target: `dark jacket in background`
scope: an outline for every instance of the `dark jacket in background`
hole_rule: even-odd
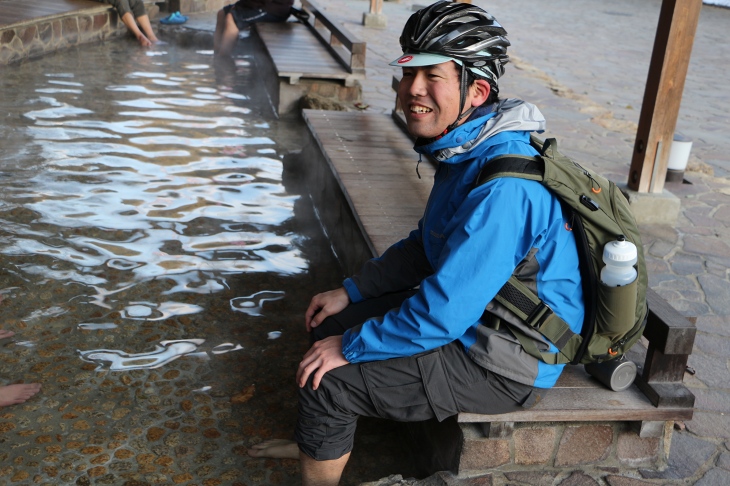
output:
[[[289,16],[290,10],[294,3],[294,0],[239,0],[236,5],[236,7],[251,9],[261,9],[273,15],[285,17],[284,16]]]

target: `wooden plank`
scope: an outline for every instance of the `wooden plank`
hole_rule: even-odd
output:
[[[662,193],[667,169],[667,165],[690,59],[691,51],[702,5],[702,0],[663,0],[649,70],[629,175],[628,185],[630,189],[640,192]]]
[[[689,355],[685,354],[677,355],[678,354],[667,355],[658,350],[650,343],[647,354],[642,375],[645,380],[650,383],[681,383],[687,366]]]
[[[668,408],[685,408],[691,412],[695,402],[695,398],[690,390],[680,383],[649,383],[644,380],[642,376],[637,376],[636,385],[644,394],[653,405],[659,408],[665,407]]]
[[[311,34],[306,26],[297,23],[287,22],[285,23],[261,23],[255,24],[256,31],[262,40],[277,70],[278,75],[282,77],[321,78],[348,79],[353,75],[330,55]]]
[[[382,14],[382,12],[383,0],[370,0],[370,8],[369,13],[374,14]]]
[[[652,289],[647,289],[647,299],[650,311],[644,335],[656,349],[667,355],[677,354],[682,355],[687,355],[691,354],[696,333],[696,328],[692,322],[677,311]]]
[[[379,254],[416,227],[418,221],[422,215],[429,195],[434,171],[430,166],[421,171],[422,179],[418,179],[415,170],[416,156],[412,149],[412,143],[405,134],[397,130],[373,136],[373,131],[383,131],[383,125],[393,127],[387,115],[362,112],[333,112],[304,110],[303,116],[330,164],[351,207],[361,226]],[[391,223],[390,227],[398,231],[386,231]]]
[[[312,17],[315,17],[329,31],[336,36],[340,43],[346,47],[349,51],[353,51],[355,48],[362,49],[365,43],[360,40],[343,26],[336,23],[312,0],[302,0],[302,7],[311,13],[310,21],[313,21]],[[327,39],[326,42],[330,43]]]
[[[463,413],[458,415],[458,422],[538,422],[555,421],[564,422],[587,421],[650,421],[687,420],[692,417],[692,408],[656,408],[639,389],[633,386],[629,389],[619,393],[607,389],[593,388],[556,388],[546,391],[544,398],[533,408],[516,412],[492,415]]]
[[[307,22],[307,25],[329,51],[349,72],[359,75],[365,75],[366,43],[358,39],[343,26],[331,19],[317,4],[310,0],[302,0],[302,8],[310,13],[310,18]]]

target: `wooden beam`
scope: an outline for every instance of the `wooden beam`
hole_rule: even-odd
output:
[[[370,14],[382,14],[383,0],[370,0]]]
[[[702,0],[663,0],[654,45],[629,175],[628,188],[640,192],[662,193],[664,185],[670,149],[675,129],[695,34],[702,5]]]

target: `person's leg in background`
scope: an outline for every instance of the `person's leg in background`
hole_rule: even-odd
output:
[[[235,4],[227,6],[220,10],[217,15],[216,28],[214,36],[214,54],[222,56],[230,56],[236,44],[240,30],[237,26],[231,11]]]
[[[41,388],[41,384],[37,383],[33,383],[29,384],[16,384],[0,386],[0,408],[6,407],[12,405],[22,404],[31,398],[39,392]],[[16,334],[12,331],[0,329],[0,339],[10,338]],[[0,300],[2,300],[1,295]]]
[[[241,30],[247,29],[251,24],[259,22],[285,22],[289,16],[288,13],[282,16],[269,13],[262,9],[258,8],[249,8],[243,7],[238,4],[228,5],[218,12],[216,24],[216,31],[214,35],[214,54],[222,56],[231,56]]]
[[[129,0],[132,13],[143,34],[146,38],[153,43],[159,42],[153,30],[143,2],[143,0]]]
[[[148,47],[158,40],[153,31],[142,0],[113,0],[104,0],[109,4],[115,7],[121,20],[127,28],[135,37],[142,47]]]

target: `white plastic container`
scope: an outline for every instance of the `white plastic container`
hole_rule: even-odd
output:
[[[600,278],[601,282],[605,285],[611,287],[625,286],[633,282],[636,278],[637,272],[634,266],[637,261],[637,248],[633,243],[626,241],[624,237],[620,236],[617,240],[607,243],[604,248],[603,259],[605,266],[601,271]]]
[[[675,134],[671,145],[667,168],[670,170],[685,171],[687,166],[692,146],[692,140],[679,134]]]

